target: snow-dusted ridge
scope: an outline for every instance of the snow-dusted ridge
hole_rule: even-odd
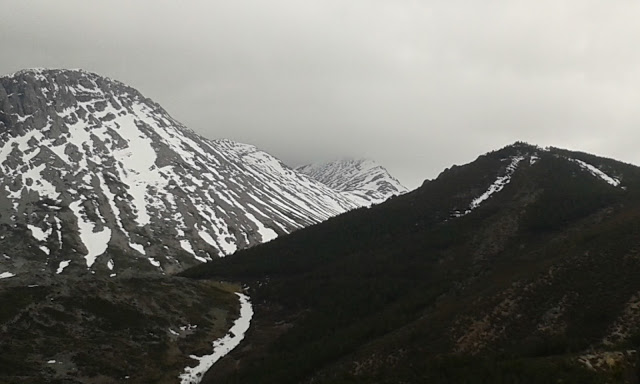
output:
[[[296,168],[297,171],[301,172],[333,189],[340,191],[355,203],[362,206],[381,203],[391,197],[408,192],[408,190],[383,167],[368,159],[344,159],[323,163],[310,164]]]
[[[184,371],[179,377],[181,384],[199,384],[204,374],[220,359],[225,356],[235,348],[244,338],[245,334],[249,328],[253,313],[253,309],[248,296],[241,293],[235,293],[239,298],[241,306],[239,318],[235,320],[234,324],[225,336],[213,342],[213,350],[212,354],[198,357],[193,355],[189,357],[198,361],[198,364],[194,367],[186,367]]]
[[[92,272],[114,274],[123,268],[159,273],[175,272],[204,261],[210,260],[322,221],[349,210],[383,200],[374,194],[354,198],[352,191],[338,191],[284,165],[277,159],[253,146],[226,140],[207,140],[181,125],[157,104],[125,84],[85,71],[37,69],[20,71],[13,75],[0,78],[0,224],[0,228],[30,228],[19,241],[31,242],[44,255],[16,254],[8,270],[13,272],[36,267],[23,261],[43,260],[51,273],[57,272],[62,260],[68,261],[76,272],[89,268]],[[12,231],[6,236],[20,236]]]

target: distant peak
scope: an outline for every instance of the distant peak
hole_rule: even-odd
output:
[[[316,163],[298,167],[296,170],[307,175],[311,178],[324,184],[335,190],[348,194],[350,198],[359,203],[367,202],[371,204],[376,204],[384,201],[392,196],[403,194],[409,190],[390,174],[386,169],[370,159],[348,159],[344,158],[323,163]]]
[[[82,69],[43,68],[30,68],[26,69],[23,69],[8,75],[0,76],[0,79],[25,79],[30,77],[34,77],[36,81],[47,82],[58,82],[60,77],[66,78],[68,80],[75,80],[77,81],[85,79],[91,81],[97,81],[99,80],[104,83],[110,83],[122,87],[131,88],[131,87],[115,79]]]
[[[27,68],[14,72],[15,73],[5,75],[0,77],[17,77],[25,75],[47,75],[52,73],[56,74],[63,73],[72,73],[88,75],[100,77],[98,74],[81,69],[73,69],[51,68]]]

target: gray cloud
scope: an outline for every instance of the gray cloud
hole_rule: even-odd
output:
[[[83,68],[127,82],[163,105],[174,117],[208,138],[229,138],[257,145],[292,165],[344,156],[367,156],[384,165],[411,188],[454,163],[470,161],[480,154],[518,140],[588,151],[640,164],[640,153],[635,147],[640,119],[640,2],[628,0],[603,1],[576,0],[506,1],[438,0],[426,1],[338,0],[208,1],[20,1],[0,0],[4,20],[0,26],[1,74],[29,67]]]

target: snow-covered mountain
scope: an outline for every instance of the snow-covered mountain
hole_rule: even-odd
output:
[[[344,192],[355,203],[363,206],[380,203],[395,195],[399,195],[409,191],[398,180],[391,176],[385,168],[371,160],[359,159],[360,160],[350,159],[346,160],[337,160],[332,162],[311,164],[296,168],[297,171],[301,172],[333,189]]]
[[[276,237],[318,222],[361,205],[349,195],[335,190],[287,167],[275,158],[253,146],[226,140],[206,140],[175,120],[161,107],[132,88],[117,81],[79,70],[26,70],[0,79],[0,272],[18,274],[37,269],[46,272],[66,273],[90,270],[94,273],[114,275],[130,271],[172,272]]]

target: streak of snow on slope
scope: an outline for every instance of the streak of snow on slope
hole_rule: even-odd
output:
[[[127,165],[126,171],[120,174],[123,182],[129,186],[129,193],[133,198],[133,202],[137,210],[137,215],[138,223],[143,226],[151,222],[151,218],[147,209],[147,203],[145,198],[148,186],[156,184],[164,184],[166,182],[155,168],[155,163],[157,156],[155,151],[152,146],[152,140],[142,133],[136,124],[136,120],[134,116],[128,114],[119,118],[122,125],[118,132],[128,143],[128,148],[116,152],[118,160]]]
[[[0,273],[0,279],[4,279],[14,277],[15,275],[15,274],[8,272],[4,272]]]
[[[239,317],[229,331],[225,336],[213,342],[213,353],[210,355],[205,355],[200,357],[193,355],[189,356],[199,362],[195,367],[187,367],[179,377],[181,384],[199,384],[204,374],[221,358],[225,356],[238,345],[244,338],[245,334],[249,328],[253,313],[253,309],[247,296],[237,292],[241,305]]]
[[[582,169],[586,170],[594,176],[599,178],[603,180],[612,186],[616,187],[620,185],[620,180],[612,177],[608,175],[596,167],[583,161],[576,159],[569,159],[578,164]]]
[[[60,248],[61,250],[63,246],[62,233],[62,224],[61,220],[57,217],[54,217],[57,227],[57,232],[56,230],[58,242]]]
[[[273,230],[270,228],[265,227],[255,216],[248,212],[246,212],[247,217],[252,221],[255,223],[262,238],[262,242],[268,242],[278,237],[277,233]]]
[[[205,231],[199,231],[198,233],[200,237],[213,247],[217,247],[218,245],[212,237]],[[223,257],[227,255],[230,254],[223,246],[224,253],[219,256]],[[234,252],[236,250],[232,248],[231,248],[228,249],[233,249]]]
[[[70,260],[67,260],[60,262],[59,266],[56,272],[56,274],[61,274],[66,267],[69,266],[71,261]]]
[[[204,258],[197,255],[192,246],[189,240],[180,240],[180,244],[181,248],[185,250],[187,252],[193,255],[198,261],[205,262],[208,260]]]
[[[85,257],[87,265],[90,268],[93,264],[98,256],[102,254],[107,250],[108,244],[111,238],[111,229],[105,226],[101,232],[94,232],[94,226],[88,221],[84,219],[81,210],[82,201],[77,201],[70,204],[70,208],[74,213],[78,221],[79,233],[83,243],[87,249],[88,253]]]
[[[131,242],[127,245],[133,249],[137,251],[143,255],[146,255],[146,253],[143,245],[142,245],[135,243],[131,243]]]
[[[519,162],[525,158],[520,156],[513,158],[511,164],[507,168],[507,172],[505,176],[500,177],[489,187],[487,191],[477,198],[472,201],[470,205],[470,209],[472,210],[480,206],[480,204],[486,200],[495,193],[499,192],[511,181],[511,177],[517,168]]]
[[[468,209],[463,213],[455,213],[454,216],[457,217],[463,216],[469,213],[473,210],[479,207],[482,203],[488,199],[494,194],[499,192],[511,181],[511,177],[517,168],[518,164],[526,157],[520,156],[510,158],[512,161],[508,167],[505,175],[497,178],[489,187],[483,194],[473,200],[470,205]]]

